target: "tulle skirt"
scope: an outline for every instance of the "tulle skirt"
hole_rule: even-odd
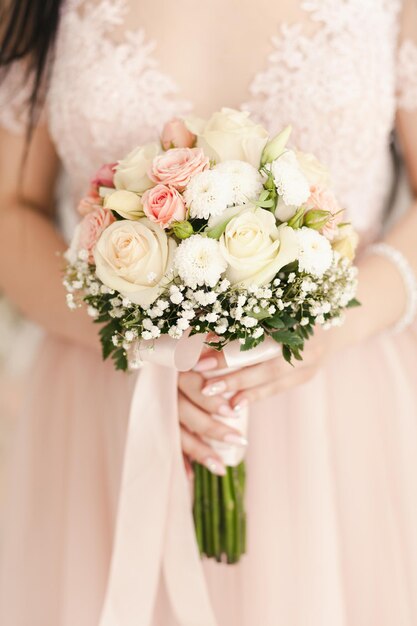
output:
[[[382,336],[339,355],[307,384],[252,406],[247,464],[248,554],[235,567],[204,561],[204,572],[219,626],[416,626],[417,618],[417,333],[416,326],[399,336]],[[135,376],[114,372],[111,363],[102,364],[99,355],[56,339],[46,338],[27,384],[25,409],[19,423],[9,469],[1,549],[0,623],[5,626],[98,626],[111,559],[128,415]],[[175,621],[161,582],[153,626],[183,626]],[[133,621],[119,626],[145,626]]]

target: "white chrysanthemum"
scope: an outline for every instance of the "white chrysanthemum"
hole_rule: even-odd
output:
[[[317,277],[321,277],[331,266],[333,258],[333,252],[329,241],[316,230],[305,227],[295,231],[298,239],[299,247],[299,270],[305,272]]]
[[[287,150],[277,159],[271,165],[271,169],[278,194],[283,198],[285,205],[298,207],[308,200],[310,193],[310,187],[307,178],[303,173],[298,163],[296,155],[293,151]]]
[[[233,204],[245,204],[258,198],[263,189],[263,180],[261,175],[257,169],[247,162],[238,160],[228,160],[220,163],[214,167],[214,171],[220,172],[228,176],[230,185],[233,191]]]
[[[189,238],[181,242],[176,251],[175,256],[174,265],[179,275],[186,285],[192,289],[205,285],[213,288],[219,280],[222,273],[226,270],[227,264],[221,253],[219,244],[216,240],[205,237],[201,235],[194,235]]]
[[[230,182],[229,175],[214,170],[206,170],[193,176],[186,188],[184,192],[184,199],[190,211],[190,217],[204,219],[208,219],[212,216],[217,216],[222,214],[228,206],[232,205],[234,196],[233,187]]]

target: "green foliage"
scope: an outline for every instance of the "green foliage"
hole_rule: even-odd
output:
[[[353,298],[346,306],[346,308],[355,308],[361,306],[361,302],[355,298]]]
[[[230,220],[225,220],[216,226],[211,228],[208,228],[205,232],[206,235],[210,238],[214,239],[219,240],[220,238],[223,234]]]
[[[112,342],[113,335],[118,333],[119,329],[119,323],[117,319],[112,319],[102,327],[99,332],[102,347],[102,351],[103,359],[105,360],[111,355],[115,348]],[[96,319],[96,322],[105,320]]]

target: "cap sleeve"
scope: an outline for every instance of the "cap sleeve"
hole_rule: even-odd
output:
[[[403,9],[401,19],[401,28],[397,56],[397,103],[399,109],[407,111],[417,111],[417,0],[405,0],[403,4]]]

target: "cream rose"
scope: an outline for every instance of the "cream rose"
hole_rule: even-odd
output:
[[[249,117],[249,113],[226,108],[224,108],[219,112],[214,113],[208,121],[190,118],[186,121],[187,128],[197,136],[197,146],[202,148],[205,154],[217,163],[229,160],[236,160],[247,161],[257,169],[260,167],[261,156],[268,139],[268,135],[265,129],[260,125],[255,124]]]
[[[167,237],[166,233],[156,224],[147,219],[136,221],[124,220],[113,223],[103,232],[94,249],[94,255],[97,276],[108,287],[116,290],[133,302],[142,306],[148,306],[158,298],[167,282],[166,274],[172,268],[174,252],[177,246],[173,239]]]
[[[135,193],[125,190],[118,190],[111,193],[105,197],[104,203],[104,207],[117,213],[122,217],[126,219],[137,219],[143,215],[143,209],[140,197]]]
[[[356,251],[359,241],[359,236],[351,224],[346,223],[346,224],[339,225],[337,233],[332,242],[332,248],[342,256],[352,261],[355,259]]]
[[[296,155],[298,163],[304,175],[307,179],[310,186],[324,188],[330,186],[330,175],[328,170],[313,154],[296,151]]]
[[[250,208],[242,211],[229,221],[223,234],[220,239],[220,247],[223,255],[228,264],[226,275],[232,284],[247,287],[251,285],[261,286],[270,283],[281,268],[297,259],[298,253],[298,242],[294,230],[286,225],[276,226],[274,215],[269,211],[259,208]]]
[[[161,150],[159,144],[155,142],[138,147],[128,154],[126,158],[121,160],[116,167],[113,182],[116,189],[134,191],[132,192],[142,193],[154,185],[147,174],[154,158],[159,154]]]

